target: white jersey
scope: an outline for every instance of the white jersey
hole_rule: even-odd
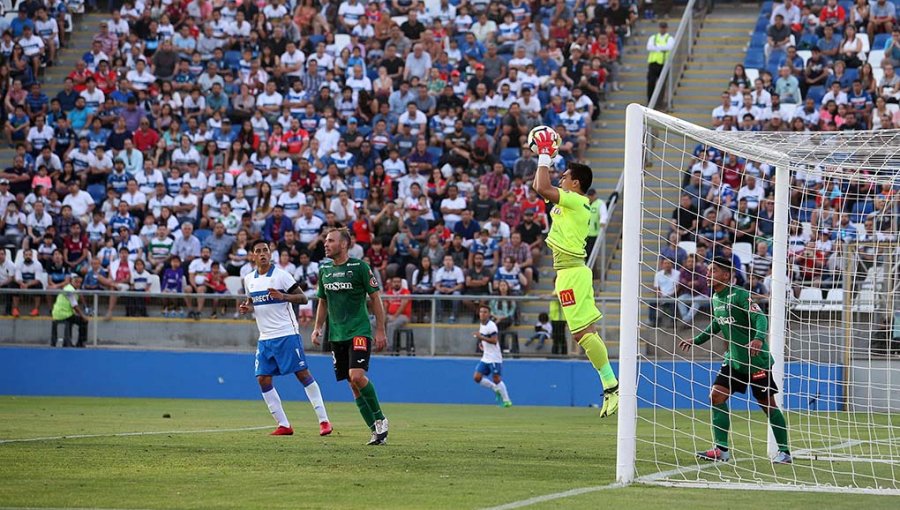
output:
[[[261,275],[257,270],[246,275],[243,280],[245,292],[249,297],[254,307],[254,313],[259,332],[259,340],[265,340],[299,334],[298,323],[293,305],[289,302],[270,298],[267,289],[273,288],[285,293],[296,284],[292,275],[272,265],[267,273]]]
[[[486,337],[490,337],[498,341],[498,343],[492,343],[481,341],[481,345],[483,350],[481,361],[485,363],[502,363],[502,354],[498,337],[498,329],[496,325],[492,320],[488,320],[488,323],[479,325],[479,334]]]

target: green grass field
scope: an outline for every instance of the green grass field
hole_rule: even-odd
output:
[[[616,422],[599,420],[596,409],[579,408],[459,406],[386,404],[392,427],[389,446],[364,447],[368,435],[353,404],[331,404],[329,409],[336,433],[320,439],[312,411],[305,402],[288,402],[285,407],[297,433],[290,437],[268,437],[273,424],[263,402],[241,401],[0,397],[0,507],[153,509],[336,508],[485,508],[577,488],[608,485],[615,479]],[[842,508],[865,504],[866,510],[898,508],[897,498],[837,494],[686,489],[639,486],[598,491],[543,503],[528,508],[667,508]],[[656,449],[658,463],[639,465],[642,476],[676,462],[671,447]],[[676,427],[697,427],[699,420],[678,418]],[[213,429],[244,429],[252,427],[263,429],[197,433],[181,433]],[[654,458],[644,443],[639,458]],[[54,436],[93,435],[97,437],[55,439]],[[735,429],[758,426],[736,420]],[[151,435],[112,436],[131,432],[159,433]],[[2,441],[45,437],[35,441],[6,442]],[[727,470],[714,470],[715,476],[726,477]],[[638,436],[647,437],[643,424]]]

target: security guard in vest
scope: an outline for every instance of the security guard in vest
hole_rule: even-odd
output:
[[[674,38],[668,32],[668,24],[664,21],[659,23],[659,32],[649,37],[647,44],[648,57],[647,92],[647,99],[649,103],[663,68],[674,46]]]

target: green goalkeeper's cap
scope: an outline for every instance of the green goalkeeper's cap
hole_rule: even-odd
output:
[[[716,256],[718,257],[714,257],[713,262],[714,265],[726,270],[732,273],[733,266],[732,262],[729,258],[721,256]]]

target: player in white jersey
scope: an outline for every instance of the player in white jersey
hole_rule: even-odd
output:
[[[479,315],[480,323],[478,332],[473,335],[475,339],[480,341],[480,347],[483,352],[482,357],[476,367],[473,380],[478,384],[489,389],[495,393],[498,404],[502,407],[512,407],[506,386],[501,377],[502,369],[502,353],[499,343],[498,329],[495,323],[490,319],[490,308],[483,304],[479,308]],[[491,379],[484,377],[491,375]]]
[[[251,257],[256,263],[256,269],[245,276],[242,282],[248,299],[240,305],[240,311],[243,315],[253,310],[259,331],[255,373],[262,392],[263,397],[278,425],[272,435],[293,435],[293,430],[284,412],[280,398],[272,383],[272,376],[293,373],[302,384],[319,420],[321,436],[326,436],[332,432],[319,386],[309,371],[299,332],[294,305],[307,303],[308,299],[290,274],[272,265],[268,242],[257,240],[252,246]]]

